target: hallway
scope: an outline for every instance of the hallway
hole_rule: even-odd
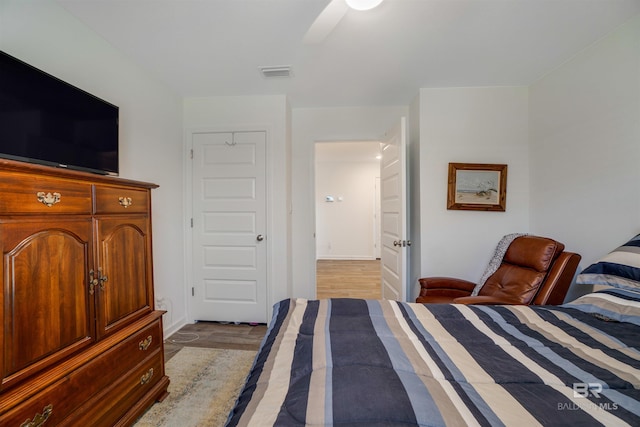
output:
[[[381,299],[381,265],[380,260],[318,260],[316,273],[317,281],[317,298],[348,298]]]

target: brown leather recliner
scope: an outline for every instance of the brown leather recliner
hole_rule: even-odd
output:
[[[499,267],[485,282],[477,296],[471,296],[475,283],[460,279],[445,277],[432,277],[419,279],[421,290],[416,302],[423,303],[497,304],[538,305],[555,305],[562,304],[581,258],[578,254],[564,251],[565,245],[549,238],[527,235],[515,238],[508,248]]]

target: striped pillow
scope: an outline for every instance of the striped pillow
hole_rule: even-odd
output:
[[[576,279],[576,283],[581,284],[592,284],[614,286],[612,287],[631,289],[640,289],[640,234],[639,234],[623,245],[617,248],[601,259],[583,270]]]
[[[562,305],[562,307],[570,308],[574,308],[584,312],[592,314],[602,320],[610,321],[627,322],[635,324],[640,326],[640,293],[621,289],[609,288],[608,290],[604,290],[584,295],[573,301]]]

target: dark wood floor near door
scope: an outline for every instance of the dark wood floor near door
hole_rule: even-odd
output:
[[[187,324],[178,331],[165,340],[165,359],[168,360],[180,350],[183,346],[197,347],[231,349],[250,350],[258,350],[261,342],[268,327],[264,324],[252,325],[244,323],[239,324],[214,322],[198,322],[194,324]]]
[[[376,299],[381,298],[381,281],[380,260],[318,260],[317,265],[317,298],[342,298],[346,297]],[[214,322],[199,322],[185,326],[165,340],[165,359],[168,360],[184,346],[214,348],[258,350],[267,329],[267,325],[261,324],[257,325]]]

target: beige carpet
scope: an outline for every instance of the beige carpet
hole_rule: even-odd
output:
[[[161,426],[172,427],[212,427],[223,426],[245,380],[256,353],[251,351],[184,347],[166,363],[166,374],[170,377],[169,395],[163,402],[154,404],[136,423],[134,427],[157,427]]]

